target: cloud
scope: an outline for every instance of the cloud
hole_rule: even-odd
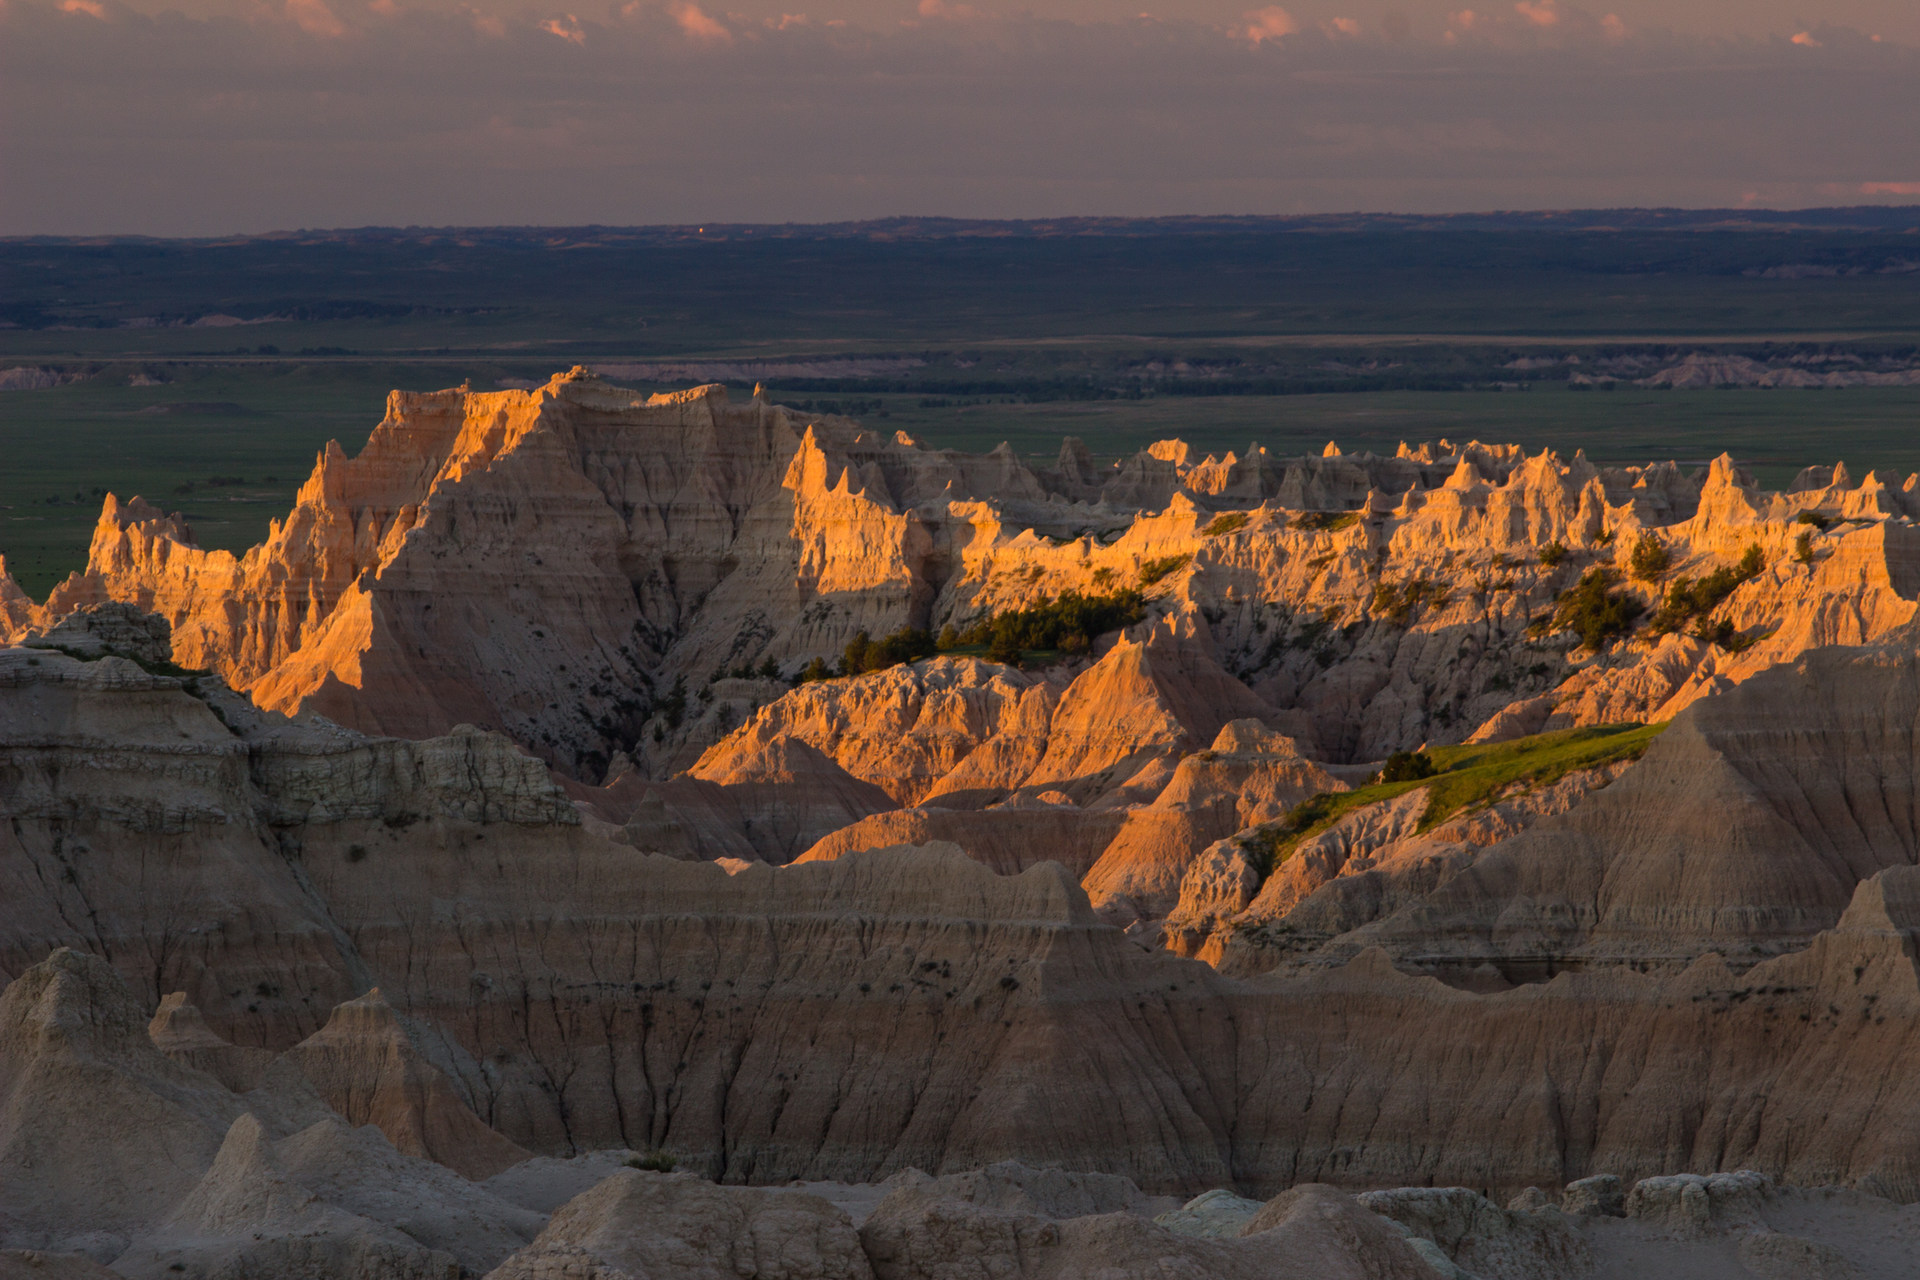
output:
[[[1606,38],[1616,42],[1625,39],[1628,33],[1628,29],[1624,21],[1616,13],[1607,13],[1600,20],[1600,27]]]
[[[687,2],[675,5],[671,10],[673,18],[683,34],[692,40],[712,44],[726,44],[732,42],[733,36],[730,30],[693,3]]]
[[[156,17],[108,0],[106,23],[60,11],[60,0],[9,0],[0,13],[0,119],[31,119],[34,127],[0,131],[0,171],[34,173],[35,182],[0,182],[0,234],[216,234],[305,226],[831,220],[913,213],[987,217],[1641,206],[1825,204],[1920,201],[1920,133],[1910,126],[1920,50],[1823,27],[1819,55],[1782,57],[1781,40],[1713,41],[1642,28],[1616,45],[1566,0],[1551,31],[1501,5],[1452,22],[1454,47],[1429,34],[1390,41],[1360,0],[1338,6],[1364,23],[1361,39],[1321,39],[1319,21],[1265,20],[1076,23],[987,14],[965,25],[926,21],[900,5],[884,27],[776,24],[705,10],[732,38],[690,39],[672,0],[639,0],[624,20],[437,9],[431,0],[402,0],[394,18],[375,21],[363,0],[319,0],[349,39],[318,39],[276,0],[273,21]]]
[[[1552,27],[1560,22],[1561,16],[1557,9],[1555,0],[1519,0],[1514,6],[1515,12],[1532,24],[1539,27]]]
[[[1448,15],[1450,25],[1461,30],[1472,30],[1481,20],[1481,15],[1471,9],[1464,9]]]
[[[337,38],[346,34],[347,28],[324,0],[285,0],[284,12],[286,19],[308,34],[328,38]]]
[[[1335,17],[1320,24],[1322,31],[1331,38],[1358,38],[1362,33],[1362,25],[1358,20],[1348,17]]]
[[[933,20],[958,21],[970,21],[979,19],[984,16],[981,11],[973,6],[965,4],[950,4],[943,0],[919,0],[917,11],[921,18]]]
[[[1817,48],[1822,47],[1822,41],[1813,36],[1810,31],[1801,31],[1791,37],[1791,43],[1802,47]]]
[[[60,11],[71,14],[84,14],[103,21],[106,19],[105,7],[96,0],[62,0],[58,7]]]
[[[564,21],[558,18],[548,18],[539,23],[539,29],[551,35],[574,44],[584,46],[586,42],[586,36],[575,14],[566,14]]]
[[[1235,35],[1255,47],[1269,41],[1279,44],[1288,36],[1297,33],[1299,29],[1297,22],[1285,9],[1278,6],[1268,6],[1260,9],[1247,11],[1243,16],[1246,21],[1244,26],[1236,29]]]

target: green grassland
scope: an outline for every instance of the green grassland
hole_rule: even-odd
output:
[[[1218,454],[1257,441],[1275,452],[1393,450],[1400,441],[1475,438],[1586,453],[1597,462],[1702,461],[1728,450],[1773,486],[1814,461],[1906,473],[1920,468],[1920,387],[1808,391],[1570,391],[1567,355],[1589,370],[1623,354],[1664,361],[1704,347],[1754,356],[1842,351],[1896,363],[1920,357],[1919,248],[1901,213],[1839,214],[1768,225],[1689,231],[1687,215],[1644,213],[1606,231],[1598,218],[1349,219],[1102,223],[1082,235],[1041,224],[889,224],[849,228],[569,229],[306,233],[215,241],[0,239],[0,369],[52,367],[64,386],[0,392],[0,555],[36,597],[82,563],[101,493],[138,494],[185,512],[203,546],[241,549],[259,540],[330,438],[355,452],[381,415],[386,391],[542,379],[559,368],[663,358],[738,361],[842,354],[892,359],[891,372],[776,378],[773,397],[811,412],[842,412],[942,447],[980,450],[1007,440],[1020,455],[1050,460],[1068,434],[1109,460],[1171,435]]]
[[[1005,440],[1036,464],[1051,461],[1065,435],[1081,436],[1099,458],[1116,458],[1164,437],[1182,437],[1202,451],[1244,450],[1253,441],[1280,455],[1318,452],[1330,439],[1349,452],[1392,452],[1400,441],[1479,438],[1571,453],[1582,447],[1597,464],[1623,464],[1670,458],[1699,464],[1726,450],[1751,467],[1763,485],[1781,487],[1805,464],[1845,459],[1856,476],[1874,468],[1903,477],[1920,466],[1920,388],[1860,388],[1826,392],[1787,390],[1573,392],[1556,383],[1520,391],[1400,391],[1025,402],[1009,396],[927,406],[927,396],[885,392],[862,397],[771,391],[782,402],[856,408],[874,426],[907,432],[931,446],[984,451]],[[82,565],[102,492],[136,495],[185,512],[201,545],[239,550],[254,544],[286,509],[328,439],[355,453],[383,414],[386,391],[454,386],[477,370],[450,362],[266,362],[165,366],[166,385],[136,387],[101,379],[42,390],[0,392],[0,550],[21,586],[37,597]],[[207,480],[235,475],[246,484],[214,488]],[[482,374],[526,366],[488,365]]]
[[[1419,829],[1425,831],[1461,812],[1486,807],[1514,788],[1529,789],[1552,784],[1570,773],[1640,756],[1667,724],[1622,723],[1563,730],[1494,744],[1435,747],[1427,750],[1437,771],[1432,777],[1366,785],[1344,792],[1322,793],[1296,807],[1284,819],[1261,830],[1257,843],[1270,866],[1278,866],[1302,843],[1358,809],[1423,788],[1429,796]]]
[[[1888,269],[1915,257],[1914,235],[1896,219],[1857,229],[1600,230],[1393,228],[1380,224],[1307,231],[1280,220],[1207,228],[1143,222],[1123,234],[1059,235],[1005,223],[995,233],[903,238],[884,229],[738,229],[707,235],[626,235],[591,229],[330,233],[208,241],[0,241],[0,320],[21,326],[5,335],[6,354],[184,357],[270,343],[287,352],[331,346],[384,355],[580,353],[600,357],[986,342],[1082,342],[1099,335],[1195,342],[1328,335],[1605,335],[1633,341],[1713,335],[1915,333],[1915,276]],[[231,330],[168,327],[206,314],[292,319]],[[1835,274],[1779,278],[1778,270],[1810,268]]]
[[[385,369],[343,379],[327,369],[256,367],[199,370],[165,385],[144,388],[95,380],[49,389],[0,393],[0,549],[17,581],[37,599],[68,573],[84,566],[89,538],[106,491],[127,498],[137,495],[186,515],[200,545],[240,550],[261,540],[272,519],[284,515],[329,438],[356,451],[383,412],[382,380],[413,386],[446,385],[446,376],[423,369]]]
[[[882,422],[932,444],[979,451],[1006,439],[1019,453],[1051,459],[1064,435],[1080,436],[1097,455],[1117,456],[1176,435],[1204,451],[1244,450],[1253,441],[1283,456],[1319,451],[1331,440],[1348,452],[1394,452],[1399,442],[1472,439],[1554,449],[1569,457],[1579,448],[1600,466],[1673,459],[1703,464],[1724,450],[1749,466],[1762,484],[1780,488],[1806,465],[1846,460],[1855,477],[1874,467],[1903,476],[1920,470],[1920,388],[1852,388],[1841,391],[1740,390],[1576,392],[1545,383],[1526,391],[1401,391],[1203,398],[1159,397],[1138,401],[995,403],[956,409],[920,409],[911,397],[899,397]]]

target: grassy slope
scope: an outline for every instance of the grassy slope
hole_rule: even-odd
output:
[[[1263,829],[1265,851],[1278,866],[1303,842],[1361,808],[1420,789],[1428,791],[1428,805],[1418,829],[1426,830],[1461,812],[1488,806],[1517,784],[1527,789],[1552,784],[1572,772],[1627,759],[1637,759],[1667,725],[1624,723],[1563,730],[1499,743],[1431,748],[1429,753],[1440,772],[1430,778],[1364,786],[1343,793],[1321,793],[1292,810],[1284,820]]]
[[[734,358],[839,351],[925,355],[924,391],[773,387],[784,401],[857,397],[876,428],[905,429],[933,444],[982,450],[1005,438],[1023,455],[1051,458],[1067,433],[1109,458],[1175,434],[1216,453],[1257,440],[1281,454],[1341,446],[1390,452],[1400,440],[1471,437],[1588,452],[1596,461],[1701,460],[1728,449],[1776,486],[1805,464],[1843,457],[1856,469],[1920,470],[1920,388],[1807,392],[1572,393],[1545,381],[1524,392],[1361,389],[1339,394],[1161,396],[1135,401],[1058,399],[1061,389],[1124,386],[1138,361],[1248,359],[1249,373],[1311,390],[1360,361],[1460,386],[1507,380],[1526,335],[1601,359],[1610,343],[1670,341],[1674,354],[1715,338],[1826,334],[1898,356],[1914,347],[1916,276],[1877,273],[1881,260],[1911,253],[1910,239],[1890,232],[1356,232],[1013,238],[888,243],[797,234],[792,240],[667,243],[509,233],[388,244],[380,238],[94,245],[0,240],[0,368],[45,363],[98,372],[95,380],[50,390],[0,392],[0,552],[36,596],[83,562],[101,488],[184,506],[203,545],[241,549],[259,540],[329,437],[356,451],[379,416],[385,391],[540,377],[574,362],[694,353]],[[211,312],[310,318],[224,329],[163,326]],[[1823,261],[1864,274],[1804,279],[1763,279],[1764,267]],[[244,475],[247,486],[209,492],[205,479]],[[164,327],[93,328],[148,316]],[[166,386],[128,387],[143,366]],[[142,412],[179,403],[240,409]],[[353,355],[300,356],[320,347],[351,349]]]

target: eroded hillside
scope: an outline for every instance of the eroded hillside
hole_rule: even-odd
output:
[[[884,1271],[945,1208],[922,1178],[1021,1158],[1173,1191],[1460,1184],[1503,1195],[1598,1176],[1655,1179],[1642,1207],[1760,1186],[1660,1179],[1738,1169],[1909,1201],[1920,1195],[1920,1096],[1901,1072],[1920,1024],[1916,490],[1816,469],[1783,495],[1758,491],[1731,462],[1624,470],[1445,441],[1385,457],[1193,459],[1175,442],[1100,469],[1071,441],[1053,468],[943,452],[708,389],[644,401],[577,371],[530,392],[400,396],[359,458],[330,450],[270,542],[240,558],[196,549],[183,522],[135,500],[107,503],[89,567],[40,605],[0,584],[0,1030],[0,1188],[0,1241],[78,1242],[144,1276],[251,1235],[265,1267],[336,1246],[420,1275],[611,1256],[613,1220],[666,1191],[608,1168],[524,1213],[507,1190],[562,1175],[542,1157],[661,1151],[723,1183],[903,1179],[856,1248],[846,1223],[799,1234]],[[1569,1277],[1586,1273],[1564,1222],[1507,1217],[1501,1230],[1549,1231]],[[732,1222],[764,1204],[673,1183]],[[1046,1248],[1107,1247],[1045,1223]],[[79,1155],[34,1181],[52,1143]]]
[[[1441,822],[1423,785],[1305,832],[1302,823],[1398,752],[1670,720],[1696,703],[1827,646],[1872,644],[1909,627],[1920,595],[1920,484],[1812,467],[1783,494],[1759,491],[1727,457],[1689,473],[1669,462],[1617,469],[1478,443],[1403,445],[1396,456],[1197,456],[1175,440],[1101,467],[1072,439],[1052,466],[937,449],[709,387],[643,399],[577,369],[531,391],[398,393],[358,457],[329,446],[287,518],[245,556],[197,549],[183,520],[137,499],[106,499],[88,565],[38,606],[0,576],[0,621],[17,640],[110,601],[153,612],[171,626],[171,661],[215,673],[259,707],[400,739],[496,731],[547,761],[595,838],[681,858],[819,862],[859,849],[942,839],[1003,873],[1054,860],[1078,878],[1102,916],[1145,942],[1243,971],[1337,961],[1374,940],[1458,984],[1504,983],[1627,951],[1677,963],[1730,940],[1768,954],[1832,922],[1856,874],[1776,915],[1702,917],[1634,943],[1634,906],[1575,905],[1526,942],[1488,943],[1449,906],[1443,946],[1427,913],[1463,893],[1470,868],[1544,817],[1591,829],[1583,797],[1608,787],[1642,750],[1546,778],[1525,770]]]

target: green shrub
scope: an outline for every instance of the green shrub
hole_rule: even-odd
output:
[[[683,677],[677,677],[666,698],[660,704],[669,729],[678,729],[684,717],[687,694]]]
[[[666,1150],[656,1149],[642,1155],[636,1155],[626,1162],[627,1167],[648,1171],[663,1172],[670,1172],[676,1167],[677,1161],[676,1157]]]
[[[1139,567],[1139,581],[1142,586],[1151,586],[1185,566],[1192,558],[1189,553],[1146,560]]]
[[[894,666],[932,656],[937,651],[934,639],[926,630],[902,627],[881,640],[875,641],[864,631],[858,632],[844,649],[840,670],[842,675],[853,676],[886,669]]]
[[[1245,527],[1249,522],[1249,514],[1244,512],[1233,512],[1216,515],[1202,530],[1204,536],[1213,537],[1230,533]]]
[[[1045,650],[1077,654],[1090,651],[1095,636],[1132,625],[1146,617],[1145,597],[1138,589],[1126,588],[1106,595],[1090,596],[1071,590],[1023,609],[1003,612],[976,622],[956,634],[954,644],[941,643],[943,649],[986,645],[989,660],[1016,664],[1025,650]]]
[[[1756,638],[1739,632],[1729,619],[1722,619],[1714,624],[1702,619],[1691,634],[1694,639],[1713,644],[1726,651],[1737,653],[1748,649],[1756,642]]]
[[[1376,614],[1398,626],[1406,626],[1415,610],[1423,606],[1438,608],[1445,605],[1451,593],[1441,584],[1422,577],[1415,577],[1396,584],[1383,582],[1376,586],[1372,602],[1372,609]]]
[[[1640,601],[1629,595],[1610,590],[1619,578],[1611,569],[1596,567],[1588,570],[1576,586],[1559,595],[1552,621],[1554,630],[1570,630],[1577,634],[1584,646],[1597,652],[1613,637],[1626,634],[1644,608]]]
[[[1795,543],[1794,558],[1798,563],[1812,565],[1814,558],[1811,531],[1802,531],[1798,536]]]
[[[1666,596],[1650,623],[1652,634],[1665,634],[1679,630],[1690,620],[1710,614],[1741,584],[1758,575],[1764,567],[1764,557],[1759,546],[1751,543],[1737,566],[1718,568],[1697,581],[1684,576],[1677,578],[1670,586]]]
[[[1543,567],[1552,568],[1561,563],[1567,555],[1567,548],[1560,542],[1556,540],[1541,548],[1538,556],[1539,562]]]
[[[1800,513],[1796,518],[1796,523],[1809,525],[1818,530],[1823,531],[1832,525],[1833,521],[1818,511],[1808,510]]]
[[[1643,581],[1654,581],[1670,567],[1672,560],[1671,550],[1652,533],[1642,533],[1630,552],[1629,565],[1633,577]]]
[[[1334,532],[1348,528],[1359,522],[1361,517],[1359,512],[1304,512],[1291,520],[1291,527],[1297,530],[1313,532]]]
[[[1415,752],[1399,751],[1392,753],[1388,758],[1375,781],[1382,784],[1422,779],[1432,777],[1438,770],[1430,754],[1424,750]]]

